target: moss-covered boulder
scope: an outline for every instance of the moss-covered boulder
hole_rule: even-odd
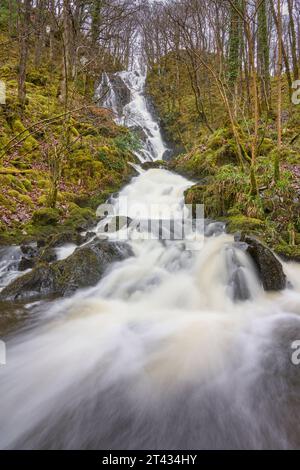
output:
[[[70,256],[64,260],[58,261],[50,265],[43,263],[38,265],[30,272],[15,280],[0,293],[0,301],[21,300],[36,298],[42,298],[52,296],[67,296],[73,293],[78,289],[96,285],[100,280],[109,266],[114,262],[120,261],[133,254],[128,245],[119,243],[112,243],[105,241],[98,240],[83,247],[79,248]]]
[[[65,227],[70,229],[79,230],[84,230],[88,229],[92,227],[96,224],[98,219],[96,215],[94,210],[87,208],[82,208],[74,204],[71,209],[68,217],[65,222]]]
[[[157,161],[145,162],[141,165],[144,170],[157,169],[167,169],[168,167],[168,162],[161,160],[155,160]]]
[[[261,243],[260,241],[253,237],[247,235],[242,237],[242,241],[247,244],[247,252],[254,262],[256,266],[262,282],[263,286],[266,291],[279,291],[285,289],[287,284],[287,280],[282,265],[270,249]]]
[[[230,233],[242,232],[246,232],[248,233],[253,231],[255,232],[261,230],[263,230],[265,226],[264,221],[255,218],[243,216],[244,215],[238,214],[240,215],[235,215],[227,218],[227,231]]]
[[[39,209],[34,212],[32,218],[33,224],[40,226],[55,225],[58,223],[59,219],[59,211],[55,209],[49,208],[42,208],[44,209]]]
[[[66,244],[73,244],[78,245],[82,244],[85,240],[77,231],[73,230],[69,230],[63,232],[54,234],[49,237],[45,243],[49,249],[50,248],[60,247]]]

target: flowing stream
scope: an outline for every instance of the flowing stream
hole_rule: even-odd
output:
[[[300,446],[299,412],[300,390],[299,366],[291,364],[292,343],[300,338],[300,266],[292,263],[284,265],[291,287],[280,293],[265,294],[254,267],[242,246],[225,233],[221,224],[207,222],[199,233],[192,230],[184,240],[145,239],[145,231],[133,227],[129,234],[134,257],[113,265],[96,287],[77,292],[72,298],[50,302],[39,302],[25,306],[34,320],[7,338],[7,365],[0,368],[1,407],[0,412],[0,448],[24,449],[241,449],[296,448]],[[113,201],[122,216],[124,208],[120,201],[127,200],[130,218],[140,216],[138,204],[142,201],[146,209],[153,205],[171,207],[174,219],[184,211],[184,190],[193,183],[180,176],[161,169],[139,170],[139,174]],[[114,110],[117,119],[142,129],[145,135],[144,146],[139,155],[140,161],[160,159],[166,150],[158,124],[149,111],[144,93],[144,75],[137,71],[118,74],[130,91],[130,102],[125,104],[121,114],[117,95],[110,78],[105,78],[110,90],[105,104]],[[9,281],[9,272],[13,272],[18,250],[12,249],[0,266],[3,283]],[[112,232],[111,239],[117,238],[118,234]]]

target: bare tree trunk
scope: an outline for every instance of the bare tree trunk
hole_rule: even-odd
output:
[[[294,4],[293,0],[287,0],[289,15],[289,23],[291,34],[291,47],[293,66],[293,70],[294,80],[298,80],[299,76],[299,69],[297,55],[297,44],[296,35],[295,24],[293,14]]]
[[[69,0],[63,0],[63,20],[62,35],[61,33],[62,39],[62,71],[61,94],[61,98],[64,105],[65,111],[67,111],[68,107],[69,88],[70,70],[71,67],[70,62],[70,22],[69,11],[70,5]]]
[[[20,20],[19,31],[20,29],[19,38],[19,51],[20,56],[19,63],[18,88],[18,98],[22,111],[25,107],[26,101],[26,76],[27,64],[29,45],[30,20],[31,4],[31,0],[24,0],[23,5],[19,0],[19,10]]]
[[[282,58],[284,62],[287,78],[289,89],[290,98],[292,95],[292,80],[289,62],[289,59],[283,42],[282,31],[282,17],[281,20],[281,27],[279,24],[279,18],[274,6],[274,0],[271,0],[270,3],[272,15],[276,26],[278,36],[281,37],[280,47],[281,47]]]
[[[49,49],[50,50],[49,55],[50,62],[52,65],[54,61],[55,51],[55,32],[56,26],[54,18],[55,18],[55,0],[50,0],[49,9],[50,7],[51,16],[51,20],[49,26],[50,30],[49,31],[49,42],[50,40]]]
[[[14,8],[15,8],[13,0],[9,0],[9,33],[10,37],[12,37],[14,33],[15,29],[14,18]]]
[[[255,52],[254,54],[255,47],[253,34],[252,34],[249,22],[245,20],[245,31],[247,39],[248,45],[249,62],[250,64],[252,79],[252,92],[253,106],[254,128],[254,133],[251,144],[251,192],[254,197],[258,194],[258,190],[256,180],[256,165],[257,153],[259,130],[259,99],[257,77],[257,73],[255,61]]]
[[[37,13],[36,12],[35,33],[35,43],[34,60],[34,64],[37,69],[40,65],[42,55],[45,36],[44,14],[45,6],[45,0],[39,0],[36,7]]]
[[[275,158],[274,178],[277,182],[280,178],[280,159],[282,144],[282,25],[281,4],[281,0],[277,0],[278,29],[278,51],[277,74],[277,92],[278,96],[277,121],[277,131],[278,135],[277,146],[277,152]]]

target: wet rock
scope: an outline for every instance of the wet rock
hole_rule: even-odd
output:
[[[158,161],[144,162],[141,166],[144,170],[157,169],[166,169],[168,165],[167,162],[166,162],[162,160],[156,160]]]
[[[119,115],[121,116],[125,106],[130,103],[131,99],[131,93],[129,89],[121,77],[117,74],[108,74],[104,73],[102,79],[102,81],[98,89],[99,98],[97,102],[101,105],[105,104],[105,100],[108,90],[112,89],[114,94],[114,104],[117,109]]]
[[[88,231],[86,234],[81,236],[81,244],[87,243],[90,240],[96,236],[96,234],[97,233]]]
[[[287,285],[287,279],[284,273],[282,264],[276,257],[271,250],[254,237],[243,235],[242,234],[241,241],[246,243],[247,247],[246,251],[253,260],[258,270],[263,286],[266,291],[279,291],[285,289]]]
[[[204,221],[205,225],[205,236],[207,237],[218,236],[224,233],[225,231],[225,227],[226,227],[225,223],[221,222],[217,222],[209,220],[206,220]]]
[[[131,127],[131,132],[133,132],[141,141],[145,143],[147,140],[149,136],[147,134],[141,126],[135,126]]]
[[[47,238],[41,238],[37,240],[37,248],[39,249],[45,247],[47,244]]]
[[[22,253],[28,258],[35,258],[38,254],[38,249],[31,245],[21,245],[20,250],[21,248]]]
[[[30,258],[22,257],[20,261],[18,266],[18,270],[22,272],[33,268],[35,264],[35,260],[34,258]]]
[[[50,248],[60,247],[66,244],[70,244],[71,243],[76,245],[80,245],[85,242],[84,241],[84,237],[83,237],[78,233],[74,231],[68,231],[53,235],[47,240],[47,246]]]
[[[174,150],[170,149],[168,149],[164,152],[163,157],[163,159],[164,161],[168,161],[172,159],[174,156],[174,152],[175,154]]]
[[[120,76],[115,74],[111,74],[110,76],[110,80],[114,90],[117,102],[118,109],[122,112],[124,107],[131,102],[131,93],[129,89]]]
[[[46,247],[46,248],[40,251],[39,257],[39,261],[42,261],[47,263],[51,263],[56,261],[57,259],[57,255],[55,249],[50,247]]]
[[[133,255],[130,247],[123,243],[114,243],[96,240],[85,246],[77,249],[71,256],[64,260],[57,261],[50,265],[42,263],[38,264],[32,271],[15,280],[0,293],[0,301],[23,300],[53,296],[67,296],[73,293],[80,288],[84,288],[96,285],[103,276],[105,272],[112,263]]]

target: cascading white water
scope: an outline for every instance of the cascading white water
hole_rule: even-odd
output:
[[[16,246],[14,247],[0,247],[0,291],[21,273],[18,270],[18,266],[22,256],[21,249]]]
[[[290,362],[291,343],[300,337],[300,265],[285,265],[285,270],[295,289],[267,295],[263,290],[254,267],[240,244],[235,243],[232,237],[223,233],[218,224],[211,224],[205,227],[203,246],[193,239],[173,241],[152,239],[146,241],[135,228],[128,235],[134,256],[113,266],[97,286],[80,292],[71,298],[46,304],[40,303],[30,307],[36,319],[35,325],[7,340],[7,365],[0,368],[1,407],[0,412],[0,448],[193,449],[297,448],[300,444],[298,416],[299,403],[299,369]],[[184,178],[164,170],[141,171],[113,202],[119,214],[123,215],[124,206],[116,204],[125,196],[131,217],[139,216],[136,204],[142,201],[147,207],[156,203],[172,207],[175,218],[183,211],[184,191],[191,183]],[[116,239],[117,233],[111,233],[109,238]],[[186,249],[191,241],[195,249]]]
[[[159,125],[149,110],[149,106],[145,94],[146,72],[140,65],[135,70],[116,73],[117,82],[114,86],[107,73],[103,75],[102,80],[96,92],[96,96],[100,101],[101,104],[114,112],[116,122],[129,128],[133,129],[141,135],[141,141],[142,145],[140,150],[135,153],[141,162],[156,160],[161,160],[168,149],[164,143]],[[124,87],[130,92],[129,102],[124,106],[120,106],[120,99],[118,99],[118,95]],[[100,96],[105,96],[102,100]]]

